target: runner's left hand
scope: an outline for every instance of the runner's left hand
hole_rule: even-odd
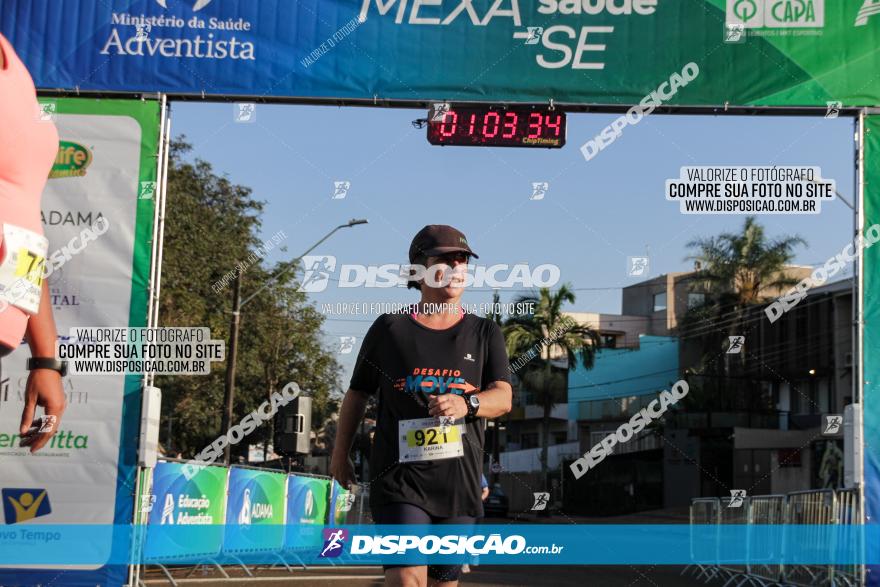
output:
[[[451,416],[456,419],[464,418],[467,414],[467,406],[463,396],[451,393],[429,396],[429,414],[432,416]]]

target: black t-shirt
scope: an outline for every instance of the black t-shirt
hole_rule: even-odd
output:
[[[510,382],[509,363],[502,331],[496,323],[469,313],[453,326],[442,330],[431,329],[419,323],[408,314],[384,314],[373,323],[363,341],[349,387],[370,394],[379,391],[378,416],[370,462],[371,473],[370,498],[371,506],[397,502],[411,503],[438,517],[467,516],[482,517],[481,484],[485,420],[481,418],[465,418],[455,423],[464,425],[465,433],[462,437],[463,457],[400,463],[399,424],[401,420],[430,418],[427,405],[429,393],[474,393],[485,389],[494,381]]]

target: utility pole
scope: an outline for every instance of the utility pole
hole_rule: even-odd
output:
[[[223,414],[221,429],[221,434],[225,434],[231,425],[233,416],[234,390],[238,336],[240,320],[240,304],[241,272],[235,278],[233,290],[232,313],[230,327],[229,354],[227,360],[227,364],[224,395],[226,408]],[[227,467],[230,463],[231,445],[227,442],[224,452],[224,461]]]
[[[172,423],[175,418],[169,414],[167,417],[167,440],[165,448],[167,454],[173,452],[172,447],[172,432],[173,428]]]

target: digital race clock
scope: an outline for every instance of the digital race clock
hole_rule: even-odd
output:
[[[527,107],[451,106],[447,108],[432,111],[429,116],[427,140],[434,145],[561,148],[565,144],[566,130],[566,119],[564,113],[556,109]]]

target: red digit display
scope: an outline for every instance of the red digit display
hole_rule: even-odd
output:
[[[505,120],[504,127],[505,131],[502,136],[502,138],[507,138],[505,139],[514,138],[516,130],[517,114],[514,112],[507,111],[504,116]]]
[[[551,115],[545,118],[545,125],[549,128],[553,130],[555,136],[559,137],[560,127],[560,115],[557,114],[555,117]]]
[[[529,131],[528,138],[536,138],[540,136],[541,128],[541,123],[543,118],[540,112],[531,112],[529,118]]]
[[[469,106],[451,106],[442,119],[428,124],[428,141],[434,145],[479,146],[503,146],[557,148],[564,146],[566,134],[566,118],[564,112],[528,106],[500,107],[467,105]]]
[[[498,133],[500,116],[498,112],[491,111],[485,114],[483,122],[483,133],[486,138],[494,138]]]
[[[456,124],[458,116],[456,112],[450,110],[444,117],[443,121],[440,125],[440,132],[443,137],[451,137],[455,135],[456,128]]]

